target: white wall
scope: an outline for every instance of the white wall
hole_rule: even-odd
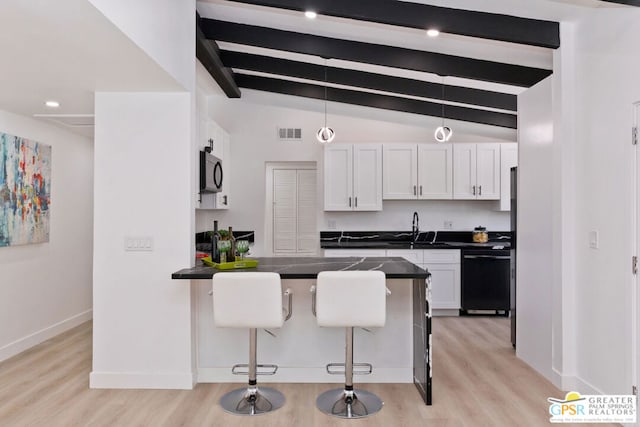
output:
[[[318,162],[318,230],[328,230],[328,220],[334,220],[338,230],[410,230],[412,211],[419,211],[421,230],[443,229],[445,220],[452,220],[454,230],[470,230],[479,225],[502,231],[509,229],[509,212],[497,212],[498,202],[440,201],[384,201],[383,212],[323,212],[323,147],[315,140],[315,132],[324,119],[322,102],[269,93],[270,105],[264,94],[243,90],[243,99],[231,100],[215,95],[210,97],[210,115],[231,135],[232,153],[231,178],[232,182],[231,207],[229,211],[198,211],[196,215],[196,231],[211,230],[213,219],[218,219],[226,226],[230,225],[239,230],[256,230],[256,247],[252,254],[261,255],[265,241],[265,162],[306,161]],[[336,142],[351,143],[384,142],[403,142],[416,143],[433,142],[433,128],[420,123],[422,117],[368,108],[331,104],[328,122],[337,132]],[[491,128],[483,134],[483,126],[461,124],[454,137],[456,142],[482,141],[515,141],[514,130]],[[276,134],[277,127],[301,127],[303,131],[303,142],[299,143],[277,141]]]
[[[195,0],[138,0],[134,1],[124,0],[87,0],[92,4],[120,29],[128,37],[142,49],[162,67],[187,90],[195,91]]]
[[[576,119],[576,181],[578,183],[576,197],[576,241],[576,333],[577,373],[585,385],[603,393],[629,394],[631,389],[631,293],[632,279],[630,265],[633,238],[629,232],[632,222],[632,162],[634,150],[631,145],[630,130],[633,124],[632,103],[640,101],[640,85],[637,78],[640,65],[637,43],[640,38],[640,9],[636,8],[599,10],[579,24],[576,36]],[[600,245],[598,249],[589,248],[588,233],[592,230],[599,231]]]
[[[517,355],[547,378],[557,383],[552,371],[552,284],[553,246],[552,219],[554,215],[553,192],[553,175],[549,172],[553,159],[553,132],[552,77],[549,77],[518,96],[519,136],[517,247],[518,252],[516,305],[517,309]]]
[[[551,293],[552,323],[551,337],[553,370],[559,380],[556,384],[563,390],[585,389],[579,385],[576,368],[576,322],[575,318],[576,270],[576,205],[575,201],[576,187],[576,152],[578,148],[575,136],[576,121],[575,116],[576,90],[577,85],[575,55],[576,24],[564,22],[560,26],[562,46],[554,52],[554,75],[552,92],[554,124],[554,138],[552,159],[550,160],[553,183],[552,196],[553,211],[552,222],[552,289]]]
[[[0,361],[12,356],[67,329],[91,318],[93,222],[93,141],[40,121],[0,110],[0,131],[14,135],[35,140],[52,146],[52,173],[50,231],[50,241],[46,243],[0,248]]]
[[[193,207],[191,203],[192,165],[191,147],[192,97],[190,93],[96,93],[95,155],[94,300],[94,326],[93,369],[90,380],[91,388],[190,388],[193,382],[192,365],[191,296],[189,281],[171,280],[171,272],[193,264]],[[152,237],[154,249],[150,252],[124,252],[125,236]]]
[[[563,389],[588,393],[629,394],[633,383],[632,354],[632,277],[630,264],[635,236],[630,234],[633,218],[633,160],[636,154],[631,144],[630,129],[633,125],[632,103],[640,101],[640,87],[637,82],[640,57],[634,54],[640,31],[636,24],[640,16],[638,8],[605,8],[589,14],[575,23],[562,23],[562,48],[555,54],[553,84],[545,81],[519,96],[520,124],[520,156],[518,260],[518,355]],[[589,247],[589,234],[597,230],[599,237],[599,248]]]

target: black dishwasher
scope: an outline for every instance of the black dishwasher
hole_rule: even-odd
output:
[[[471,248],[462,250],[461,287],[461,314],[485,314],[489,311],[508,316],[510,308],[510,251],[506,249],[488,249]]]

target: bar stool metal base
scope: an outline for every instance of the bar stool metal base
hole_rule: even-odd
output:
[[[319,395],[316,401],[316,405],[319,410],[326,414],[341,418],[363,418],[374,414],[381,410],[384,403],[378,396],[370,392],[359,389],[348,391],[342,388],[329,390]]]
[[[226,412],[238,415],[259,415],[271,412],[280,408],[284,405],[285,399],[284,395],[277,390],[268,387],[250,388],[252,387],[234,390],[224,395],[220,400],[220,404]]]

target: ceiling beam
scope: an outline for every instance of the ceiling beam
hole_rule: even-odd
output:
[[[232,70],[224,66],[220,58],[220,51],[215,41],[209,40],[205,36],[199,25],[201,19],[199,15],[196,16],[196,57],[202,64],[224,92],[230,98],[239,98],[241,94],[240,90],[235,82]]]
[[[616,3],[625,5],[634,6],[640,7],[640,0],[603,0],[603,1],[611,3]]]
[[[326,87],[326,99],[330,101],[363,106],[425,115],[436,117],[443,117],[443,108],[442,104],[425,101],[330,87]],[[236,73],[236,80],[239,86],[244,88],[316,99],[325,99],[325,86],[310,84],[260,76]],[[444,104],[444,118],[503,127],[517,129],[517,116],[513,114],[503,113]]]
[[[312,10],[322,15],[338,17],[425,30],[431,28],[435,28],[445,33],[537,46],[554,49],[560,47],[559,23],[555,22],[482,12],[449,8],[423,4],[390,0],[351,0],[347,1],[325,0],[231,0],[237,2],[300,11]],[[621,0],[620,3],[638,3],[638,0]]]
[[[222,50],[220,54],[222,61],[226,67],[299,78],[324,82],[326,69],[326,81],[330,83],[434,99],[443,99],[443,84],[425,81],[333,67],[325,67],[320,65],[240,52]],[[448,101],[513,111],[517,111],[517,96],[515,95],[457,86],[444,85],[444,99]]]
[[[433,73],[441,75],[465,78],[525,87],[530,87],[553,73],[549,70],[462,57],[418,50],[324,37],[263,27],[202,18],[201,23],[202,30],[207,39],[241,44],[337,59]]]

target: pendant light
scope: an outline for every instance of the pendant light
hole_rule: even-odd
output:
[[[445,116],[444,111],[445,107],[444,103],[445,97],[445,93],[444,76],[442,76],[442,91],[441,106],[442,108],[441,113],[442,121],[442,125],[437,128],[434,133],[434,136],[437,142],[445,142],[449,141],[453,134],[452,128],[444,125],[444,120]]]
[[[335,136],[335,131],[331,128],[327,126],[327,67],[326,60],[325,58],[324,71],[324,126],[319,129],[316,134],[317,140],[321,143],[330,143],[334,140]]]

